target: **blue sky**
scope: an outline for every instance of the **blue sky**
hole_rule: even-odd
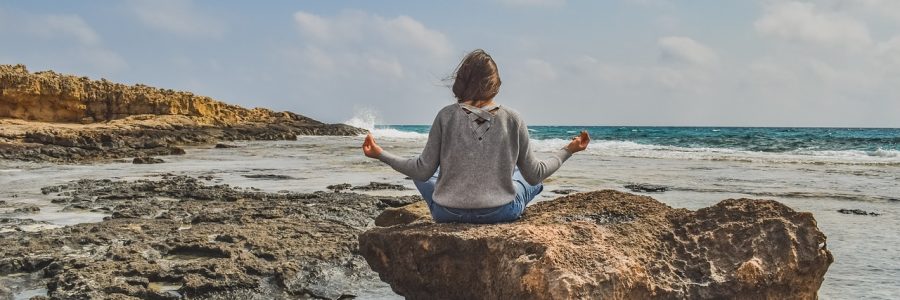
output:
[[[900,0],[836,0],[802,1],[762,0],[730,1],[611,0],[607,1],[527,0],[439,1],[147,1],[7,1],[0,4],[0,63],[24,63],[33,71],[51,69],[65,73],[190,91],[235,104],[293,111],[329,122],[342,122],[362,112],[374,112],[384,124],[430,124],[437,109],[454,101],[443,80],[468,50],[484,47],[498,62],[504,84],[496,100],[521,112],[530,124],[746,126],[833,126],[900,127]]]

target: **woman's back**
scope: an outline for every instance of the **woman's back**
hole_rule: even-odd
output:
[[[536,184],[554,172],[572,154],[562,148],[549,159],[544,161],[536,160],[530,150],[527,127],[516,111],[504,106],[489,106],[481,108],[459,103],[446,106],[440,110],[435,118],[424,150],[417,159],[405,159],[385,152],[378,158],[397,170],[415,180],[426,181],[440,165],[440,171],[433,197],[434,202],[447,207],[472,209],[502,206],[512,201],[515,194],[512,178],[513,169],[518,165],[523,176],[529,183]]]
[[[392,154],[379,147],[370,133],[361,147],[366,156],[379,159],[412,179],[427,203],[436,222],[494,223],[511,221],[519,218],[530,201],[536,197],[543,189],[542,181],[553,173],[574,153],[585,149],[590,139],[584,131],[564,148],[558,150],[545,160],[538,160],[531,150],[527,127],[517,112],[507,107],[495,105],[493,100],[499,92],[501,82],[497,66],[489,54],[479,49],[469,53],[458,66],[452,88],[457,103],[449,105],[440,110],[434,120],[422,155],[407,159]]]

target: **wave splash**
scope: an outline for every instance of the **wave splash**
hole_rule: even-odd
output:
[[[389,138],[412,139],[427,139],[427,134],[408,131],[404,131],[388,127],[380,126],[376,126],[377,120],[379,119],[376,111],[368,109],[358,109],[355,112],[353,117],[342,123],[344,124],[368,130],[375,138]]]

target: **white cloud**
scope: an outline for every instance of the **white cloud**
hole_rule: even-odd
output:
[[[304,34],[320,40],[328,39],[331,34],[329,28],[330,26],[326,20],[319,16],[301,11],[297,11],[293,16],[295,22],[299,30]]]
[[[105,76],[126,69],[128,65],[124,58],[114,51],[106,48],[99,33],[79,15],[71,14],[35,14],[18,11],[11,13],[0,10],[0,39],[7,40],[15,40],[18,47],[23,47],[28,50],[24,52],[7,52],[0,48],[0,55],[5,55],[4,63],[23,63],[33,65],[30,67],[45,66],[59,70],[79,71]],[[22,45],[40,44],[40,47],[31,47]]]
[[[888,63],[891,67],[895,69],[900,68],[900,36],[897,36],[889,40],[878,44],[876,48],[876,52],[880,59],[881,59]]]
[[[189,0],[135,0],[130,2],[130,9],[137,17],[140,22],[147,26],[155,29],[173,33],[178,35],[195,37],[199,36],[214,37],[219,37],[223,36],[226,30],[226,26],[224,22],[211,16],[198,12],[193,6],[193,2]]]
[[[712,65],[718,62],[718,55],[710,48],[688,37],[673,36],[669,36],[658,39],[658,45],[660,48],[661,54],[660,58],[665,62],[687,63],[697,65]]]
[[[63,37],[72,38],[85,45],[94,45],[100,43],[100,37],[82,18],[76,15],[44,15],[30,21],[29,28],[35,33],[46,38],[54,38]]]
[[[325,17],[302,11],[292,14],[296,28],[304,38],[305,48],[292,50],[287,56],[292,60],[317,71],[315,77],[330,76],[344,76],[339,73],[372,74],[380,78],[401,78],[407,75],[409,68],[421,68],[425,64],[432,64],[445,62],[451,57],[452,47],[444,34],[429,28],[420,22],[408,16],[389,18],[360,11],[346,11],[332,17]],[[334,73],[329,75],[322,72]]]
[[[551,64],[546,61],[539,59],[532,58],[526,60],[524,64],[530,78],[534,80],[541,81],[549,81],[557,79],[559,76],[555,69]]]
[[[840,13],[818,10],[814,3],[794,2],[786,2],[768,5],[764,15],[754,23],[755,29],[760,33],[767,36],[771,36],[787,40],[845,46],[852,48],[865,47],[871,44],[872,40],[866,25],[849,16]]]
[[[108,72],[116,72],[127,68],[128,64],[123,57],[122,57],[117,53],[111,50],[100,47],[96,48],[79,48],[75,50],[76,58],[74,59],[79,59],[95,68]]]
[[[651,7],[663,8],[667,8],[672,6],[674,4],[669,0],[625,0],[625,2],[627,2],[639,5]]]
[[[387,38],[401,45],[422,49],[427,51],[435,56],[443,56],[449,54],[451,50],[449,41],[442,33],[426,28],[423,24],[412,18],[407,16],[400,16],[396,18],[387,20],[377,19],[382,28],[379,28],[383,35]]]
[[[900,1],[894,0],[820,0],[841,11],[849,11],[868,14],[873,16],[886,17],[895,21],[900,21]]]
[[[359,11],[346,11],[332,18],[327,18],[306,12],[298,11],[293,16],[296,26],[301,33],[314,42],[339,47],[359,46],[361,48],[383,47],[400,48],[410,48],[420,50],[434,57],[442,57],[451,53],[451,46],[449,41],[443,33],[428,28],[418,21],[408,16],[400,16],[393,18],[385,18],[380,16]]]
[[[371,109],[380,108],[381,101],[392,103],[394,108],[403,106],[403,111],[432,110],[441,101],[423,101],[422,99],[450,98],[452,94],[441,84],[441,79],[449,75],[449,71],[457,62],[457,53],[446,35],[409,16],[385,16],[357,10],[348,10],[332,15],[323,15],[299,10],[292,15],[293,26],[299,37],[295,45],[283,47],[276,53],[284,67],[277,69],[288,78],[296,78],[296,83],[289,87],[291,94],[303,99],[317,99],[326,97],[330,100],[326,103],[313,102],[305,110],[328,112],[333,110],[335,105],[349,107],[364,105]],[[390,115],[402,114],[399,110],[386,111]]]
[[[503,4],[511,6],[536,7],[545,7],[562,6],[566,4],[566,0],[496,0]]]

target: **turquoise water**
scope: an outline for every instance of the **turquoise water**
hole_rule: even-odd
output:
[[[685,148],[716,148],[745,151],[785,153],[808,153],[827,154],[822,151],[851,151],[856,154],[896,157],[900,152],[900,128],[770,128],[748,127],[632,127],[610,126],[529,126],[531,138],[537,140],[568,139],[582,130],[588,131],[594,141],[604,141],[631,142],[641,145],[656,146],[669,146]],[[395,129],[400,131],[427,134],[430,126],[416,125],[378,125],[378,129]],[[848,153],[831,153],[837,155]]]

